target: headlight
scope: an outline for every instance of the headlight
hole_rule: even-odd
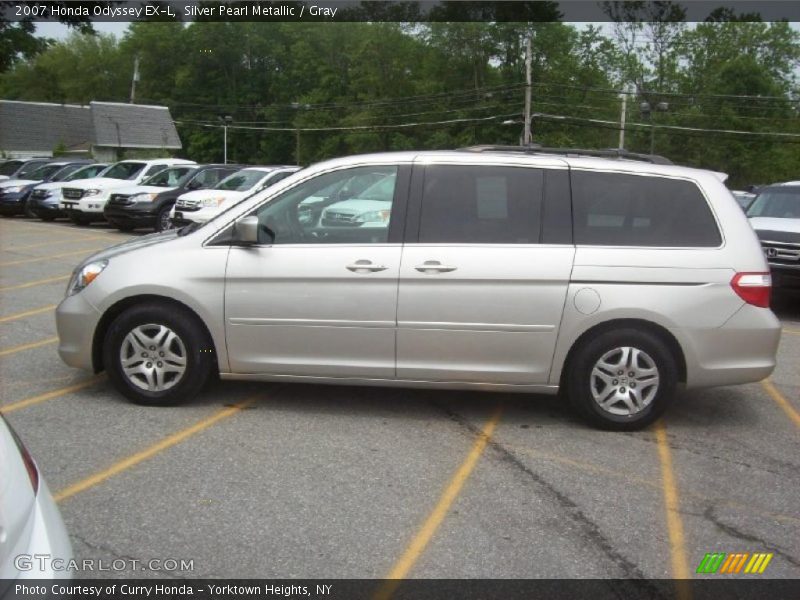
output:
[[[376,222],[381,223],[388,223],[390,216],[390,210],[381,210],[377,211],[373,211],[361,214],[355,220],[355,222],[362,223],[372,223]]]
[[[5,193],[17,193],[23,190],[23,186],[12,186],[10,187],[5,187],[0,190],[1,191]]]
[[[108,265],[108,260],[102,260],[87,264],[74,272],[67,288],[67,296],[73,295],[79,292],[88,286]]]
[[[131,196],[130,200],[137,202],[152,202],[156,198],[157,194],[155,193],[142,193]]]
[[[86,189],[83,195],[84,197],[89,196],[100,194],[102,190],[98,189]]]
[[[227,199],[223,196],[218,196],[220,197],[207,198],[203,200],[202,207],[218,207]]]

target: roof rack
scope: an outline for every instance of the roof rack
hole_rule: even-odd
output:
[[[582,156],[623,159],[647,162],[654,164],[671,165],[675,163],[663,156],[631,152],[623,149],[589,149],[567,148],[551,148],[534,145],[525,146],[499,145],[480,145],[461,148],[458,150],[473,152],[512,152],[528,154],[551,154],[578,157]]]

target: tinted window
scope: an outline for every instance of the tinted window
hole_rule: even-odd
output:
[[[426,169],[423,192],[419,239],[420,243],[474,243],[529,244],[538,243],[540,238],[543,177],[541,169],[508,167],[432,166]]]
[[[162,187],[174,187],[182,184],[182,180],[186,174],[194,170],[195,167],[185,166],[173,167],[164,169],[152,176],[142,182],[143,185]]]
[[[705,199],[694,183],[660,177],[572,171],[572,182],[575,243],[588,245],[682,247],[715,247],[721,244],[720,233]]]
[[[13,160],[0,164],[0,175],[11,175],[19,168],[22,163],[22,161]]]
[[[340,244],[347,243],[387,243],[398,170],[397,166],[376,166],[341,170],[315,177],[293,188],[262,206],[255,212],[261,225],[259,234],[261,243],[287,244],[308,243]]]

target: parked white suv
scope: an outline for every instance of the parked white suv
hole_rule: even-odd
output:
[[[776,184],[762,188],[748,208],[747,214],[753,228],[761,241],[762,248],[770,266],[775,287],[800,289],[800,182],[796,181],[782,184]]]
[[[62,188],[62,200],[60,204],[61,209],[66,211],[71,220],[78,224],[87,224],[93,221],[104,220],[103,210],[112,190],[138,185],[145,179],[170,166],[179,165],[194,165],[196,162],[182,159],[164,158],[149,160],[125,160],[112,165],[102,176],[83,181],[77,181],[73,184]]]
[[[267,166],[263,167],[249,167],[236,172],[223,179],[212,188],[188,192],[178,197],[170,213],[170,218],[173,225],[179,227],[194,223],[204,223],[248,196],[260,191],[298,171],[301,167],[291,166]]]
[[[758,239],[717,172],[626,160],[485,148],[481,151],[403,152],[341,158],[312,166],[247,199],[204,225],[142,238],[93,255],[77,268],[56,314],[61,358],[72,366],[98,371],[105,369],[114,385],[132,401],[155,406],[191,399],[217,370],[224,379],[315,382],[549,393],[563,392],[593,424],[612,429],[635,429],[652,422],[668,406],[678,385],[692,388],[754,382],[773,371],[781,326],[769,308],[770,276]],[[344,181],[358,194],[369,186],[355,184],[362,177],[375,184],[376,177],[393,181],[387,227],[374,227],[357,218],[331,224],[307,216],[309,202],[324,210],[348,201],[340,191]]]

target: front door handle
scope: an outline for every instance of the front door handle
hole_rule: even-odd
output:
[[[368,260],[362,259],[363,260],[358,260],[354,263],[346,266],[348,270],[358,273],[362,273],[377,272],[386,270],[388,267],[381,265],[377,265]]]
[[[440,273],[456,271],[457,267],[453,266],[442,265],[439,261],[434,260],[424,261],[424,263],[415,267],[416,270],[425,273]]]

